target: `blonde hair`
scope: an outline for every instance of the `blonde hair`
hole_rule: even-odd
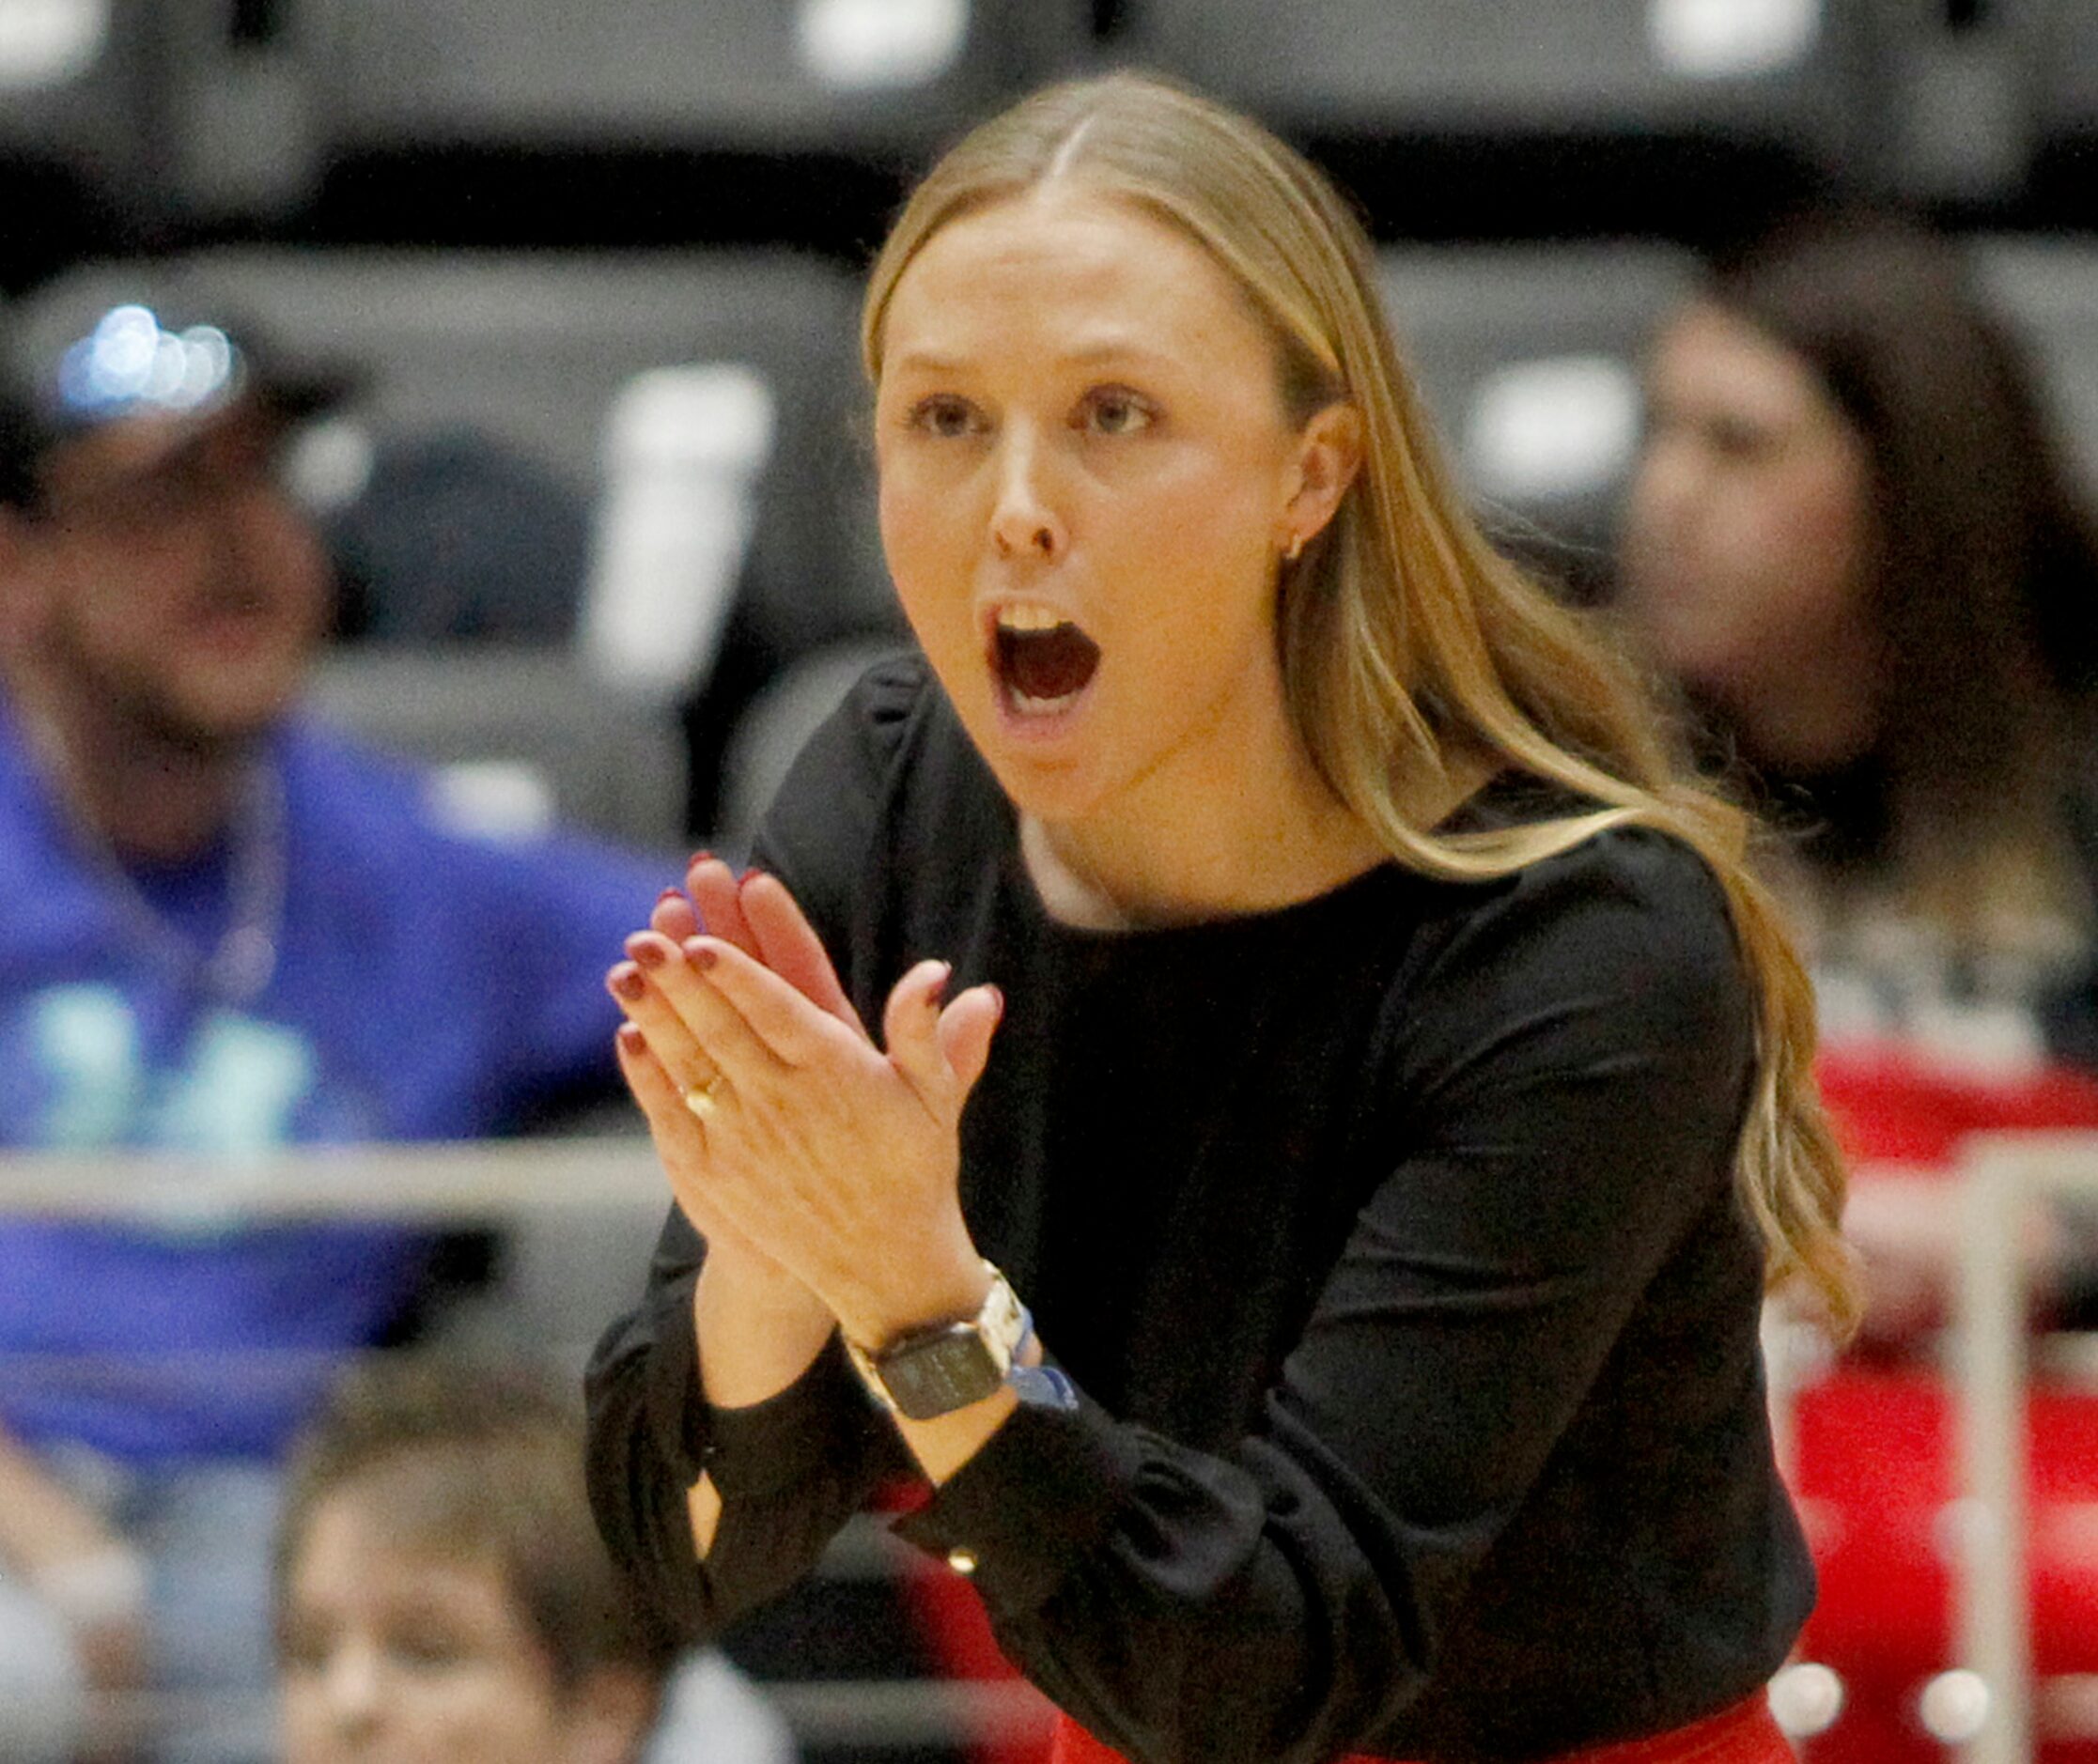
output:
[[[1853,1327],[1859,1308],[1854,1256],[1839,1232],[1845,1176],[1810,1075],[1815,1028],[1810,986],[1770,896],[1747,867],[1749,818],[1681,771],[1648,688],[1593,621],[1561,605],[1490,547],[1466,508],[1381,316],[1368,238],[1321,173],[1254,123],[1199,96],[1149,77],[1124,73],[1048,88],[978,128],[947,154],[913,193],[873,266],[863,315],[863,354],[870,379],[879,381],[886,315],[899,278],[929,239],[954,219],[1063,178],[1134,203],[1190,235],[1234,277],[1276,338],[1285,407],[1296,423],[1342,399],[1360,413],[1365,463],[1332,520],[1282,573],[1278,627],[1287,701],[1300,736],[1329,786],[1401,862],[1433,876],[1469,881],[1503,876],[1627,823],[1659,828],[1695,850],[1721,884],[1757,1003],[1757,1082],[1735,1161],[1738,1194],[1764,1242],[1769,1284],[1806,1283],[1837,1333]],[[1598,804],[1592,812],[1490,831],[1440,834],[1414,823],[1404,808],[1406,781],[1446,775],[1449,756],[1470,750]]]

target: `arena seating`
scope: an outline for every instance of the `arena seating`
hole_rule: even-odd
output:
[[[1129,43],[1138,54],[1292,128],[1319,133],[1609,134],[1657,132],[1777,142],[1833,161],[1853,146],[1870,75],[1868,8],[1807,0],[1746,0],[1721,7],[1692,0],[1498,0],[1491,6],[1449,7],[1440,0],[1312,0],[1283,8],[1261,0],[1135,0]]]
[[[1068,0],[604,0],[583,11],[556,0],[455,0],[442,8],[412,0],[319,0],[311,7],[304,49],[323,79],[320,132],[327,148],[350,149],[469,142],[558,146],[595,141],[796,151],[919,151],[1012,91],[1065,67],[1082,42],[1080,9]]]
[[[2082,0],[2000,0],[2006,24],[2020,35],[2043,140],[2059,143],[2084,142],[2098,134],[2098,13]]]
[[[1585,599],[1594,597],[1608,578],[1610,534],[1639,440],[1640,421],[1640,356],[1648,335],[1690,285],[1694,266],[1684,252],[1643,241],[1598,241],[1593,243],[1397,249],[1384,254],[1378,268],[1385,302],[1444,439],[1497,539]]]
[[[1987,290],[2021,333],[2040,376],[2055,418],[2094,491],[2098,491],[2098,248],[2079,240],[2059,238],[2028,239],[1994,235],[1976,241],[1976,268]],[[2092,54],[2098,54],[2098,35],[2094,35]]]

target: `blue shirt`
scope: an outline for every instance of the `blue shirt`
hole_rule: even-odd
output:
[[[664,880],[661,864],[574,837],[496,843],[450,832],[427,812],[423,774],[298,721],[271,745],[285,804],[285,892],[273,969],[257,996],[237,1006],[207,994],[196,967],[173,963],[82,845],[0,704],[0,1146],[63,1149],[160,1148],[233,1158],[292,1143],[474,1138],[505,1131],[554,1098],[617,1080],[611,1041],[618,1018],[601,979]],[[128,1461],[275,1452],[345,1351],[371,1341],[398,1312],[422,1276],[427,1234],[387,1226],[251,1228],[202,1219],[172,1230],[0,1220],[0,1427],[29,1443],[75,1440]],[[225,848],[136,878],[164,927],[207,952],[234,910]]]

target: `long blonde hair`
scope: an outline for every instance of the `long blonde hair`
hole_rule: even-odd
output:
[[[1694,849],[1722,885],[1757,1003],[1758,1079],[1735,1161],[1738,1192],[1765,1246],[1768,1282],[1807,1284],[1836,1332],[1848,1332],[1859,1310],[1854,1257],[1839,1232],[1845,1175],[1810,1075],[1815,1026],[1810,986],[1770,896],[1747,867],[1750,820],[1682,769],[1644,682],[1592,621],[1561,605],[1489,546],[1464,504],[1380,313],[1370,242],[1335,191],[1309,162],[1246,117],[1151,77],[1122,73],[1048,88],[978,128],[945,156],[911,195],[873,267],[863,313],[863,354],[870,379],[879,381],[887,309],[900,276],[930,238],[950,221],[1056,178],[1071,178],[1143,208],[1190,235],[1234,277],[1276,337],[1285,402],[1296,423],[1342,399],[1360,412],[1365,464],[1330,523],[1282,574],[1279,628],[1286,696],[1298,732],[1329,786],[1401,862],[1433,876],[1470,881],[1503,876],[1626,823],[1659,828]],[[1444,775],[1451,754],[1469,751],[1557,784],[1597,806],[1590,812],[1508,828],[1438,835],[1404,809],[1406,781]]]

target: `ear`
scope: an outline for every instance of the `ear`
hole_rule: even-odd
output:
[[[1329,404],[1312,416],[1298,437],[1283,516],[1283,546],[1286,550],[1290,542],[1310,543],[1329,522],[1360,472],[1363,454],[1363,426],[1360,412],[1352,403],[1342,400]]]
[[[566,1722],[567,1743],[561,1756],[573,1764],[632,1764],[641,1755],[659,1709],[659,1686],[638,1668],[608,1665],[594,1669],[574,1685],[568,1695]]]

